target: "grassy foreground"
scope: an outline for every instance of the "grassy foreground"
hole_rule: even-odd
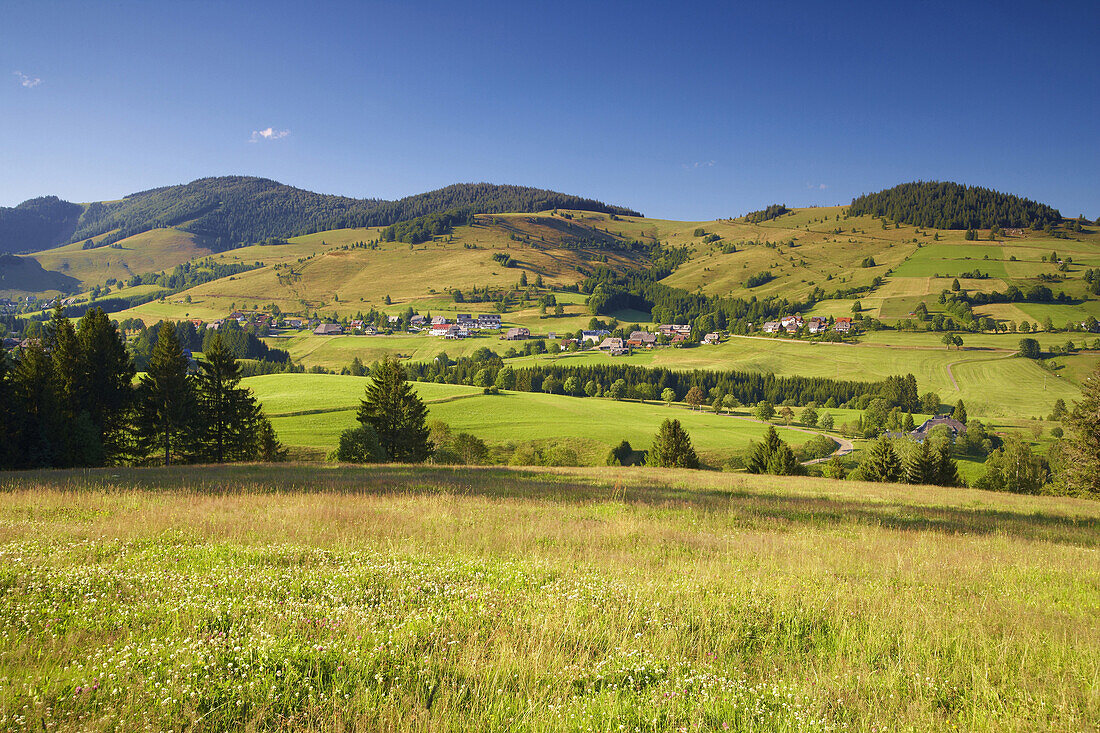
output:
[[[990,494],[976,491],[650,470],[556,469],[324,468],[291,465],[5,474],[0,484],[0,729],[73,730],[189,729],[460,730],[1085,730],[1100,721],[1100,557],[1100,505],[1075,500]]]

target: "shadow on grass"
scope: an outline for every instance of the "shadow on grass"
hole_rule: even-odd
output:
[[[802,495],[777,490],[744,490],[745,477],[733,477],[730,488],[707,486],[707,476],[701,473],[698,487],[665,484],[666,476],[632,473],[620,483],[613,474],[587,477],[532,469],[388,465],[365,467],[323,467],[301,464],[265,464],[35,471],[0,473],[0,493],[37,488],[65,491],[108,490],[186,491],[214,495],[249,493],[331,493],[365,495],[442,494],[579,504],[611,500],[641,506],[729,514],[735,525],[780,530],[786,527],[869,526],[907,532],[933,532],[963,535],[1001,535],[1085,547],[1100,547],[1100,518],[962,506],[931,506],[894,500]]]

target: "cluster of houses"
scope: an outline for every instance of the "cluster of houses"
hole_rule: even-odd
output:
[[[427,330],[431,335],[451,339],[463,339],[469,337],[473,332],[488,331],[499,331],[502,327],[500,314],[482,314],[476,315],[459,313],[453,321],[443,316],[436,316],[428,319],[418,314],[412,316],[409,321],[409,331],[416,332]],[[314,325],[313,334],[327,336],[342,335],[346,332],[344,326],[338,323],[295,324],[294,319],[284,319],[283,325],[290,328],[300,328],[306,325]],[[376,327],[361,320],[353,320],[348,323],[348,331],[364,335],[377,335],[378,331]],[[401,317],[391,315],[386,317],[389,325],[395,327],[400,325]],[[525,336],[505,336],[509,338],[526,338],[531,334],[525,329],[518,329],[526,332]],[[508,334],[518,330],[513,328]]]
[[[808,333],[813,335],[828,332],[829,324],[827,317],[814,316],[804,320],[801,315],[788,315],[777,321],[769,321],[764,323],[762,330],[766,333],[777,333],[782,330],[789,334],[794,334],[805,328]],[[852,326],[852,319],[848,317],[835,318],[832,331],[839,333],[846,333],[850,331]]]

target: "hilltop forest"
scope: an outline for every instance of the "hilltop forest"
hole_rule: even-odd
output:
[[[869,215],[915,226],[942,229],[969,229],[1005,227],[1042,229],[1046,226],[1060,223],[1062,216],[1058,211],[1049,206],[1024,198],[987,189],[948,182],[916,182],[902,184],[877,193],[863,195],[854,199],[848,210],[849,216]]]

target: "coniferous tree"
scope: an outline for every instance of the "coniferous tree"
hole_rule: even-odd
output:
[[[1070,434],[1070,439],[1066,441],[1065,448],[1067,452],[1066,470],[1062,479],[1069,490],[1074,493],[1095,497],[1100,496],[1100,369],[1096,369],[1085,381],[1082,400],[1074,404],[1064,422]]]
[[[240,387],[240,366],[233,354],[226,349],[219,335],[214,335],[196,380],[197,394],[197,412],[196,457],[215,462],[255,460],[258,452],[258,430],[264,419],[255,398],[249,389]]]
[[[407,381],[405,370],[397,359],[388,357],[376,365],[372,373],[372,378],[358,412],[358,420],[365,425],[370,425],[376,433],[380,443],[391,461],[417,463],[422,462],[430,456],[432,448],[426,423],[427,409]]]
[[[774,426],[769,426],[763,441],[755,445],[746,464],[747,471],[754,474],[794,475],[801,473],[801,467],[788,444],[780,439]]]
[[[690,438],[678,420],[673,420],[665,418],[656,436],[648,457],[648,465],[661,467],[699,469],[699,461],[691,442]]]
[[[187,450],[192,444],[196,402],[194,383],[187,373],[189,360],[184,356],[172,325],[166,323],[161,326],[149,363],[146,375],[142,378],[139,390],[139,407],[136,422],[138,452],[145,457],[155,452],[163,453],[164,465],[170,465],[174,456],[178,460],[187,456]]]
[[[909,484],[937,484],[938,472],[937,457],[931,448],[928,441],[924,440],[911,449],[904,462],[902,474],[902,480]]]
[[[17,464],[27,467],[41,467],[59,465],[63,446],[59,445],[59,440],[64,428],[58,403],[56,377],[53,363],[42,341],[37,340],[24,350],[13,373],[13,390],[19,413],[18,420],[21,424],[21,439],[19,449],[21,457]]]
[[[797,475],[800,471],[801,467],[789,444],[782,440],[776,451],[769,457],[766,468],[766,473],[774,475]]]
[[[965,424],[967,421],[967,412],[963,402],[960,398],[957,402],[952,415],[953,419]]]
[[[129,449],[130,429],[135,393],[133,386],[135,367],[118,329],[101,309],[95,308],[86,312],[77,325],[76,332],[80,350],[79,409],[88,415],[97,435],[105,462],[112,464],[122,461]]]
[[[936,467],[934,484],[942,486],[956,486],[961,484],[956,461],[951,457],[951,443],[946,443],[937,448],[934,452]]]
[[[880,482],[897,482],[901,476],[902,468],[900,461],[890,439],[884,435],[869,449],[867,455],[859,468],[859,472],[865,480]]]

